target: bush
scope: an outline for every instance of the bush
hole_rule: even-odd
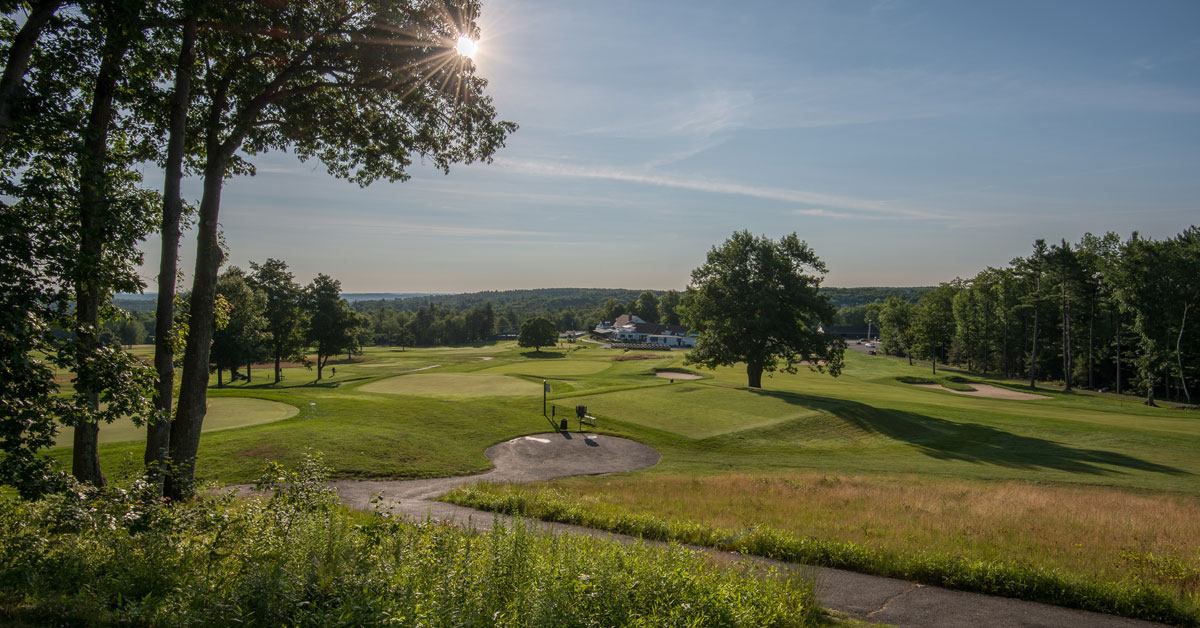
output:
[[[229,625],[272,626],[378,625],[388,623],[433,626],[615,626],[620,625],[801,626],[814,624],[818,614],[811,582],[713,568],[702,555],[677,547],[630,546],[583,537],[542,535],[521,522],[483,535],[436,523],[410,525],[381,514],[352,513],[337,505],[334,494],[322,484],[324,470],[314,457],[295,471],[272,465],[261,485],[275,492],[270,499],[240,501],[228,494],[177,506],[160,501],[144,482],[122,491],[79,488],[36,502],[0,501],[0,621],[56,624],[179,626]]]

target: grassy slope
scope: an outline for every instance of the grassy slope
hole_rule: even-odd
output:
[[[928,547],[990,560],[1005,556],[1097,573],[1165,558],[1152,568],[1188,584],[1200,576],[1190,549],[1200,545],[1200,532],[1191,513],[1200,507],[1200,418],[1195,413],[1091,396],[1042,390],[1047,399],[1016,401],[969,397],[900,383],[898,377],[927,377],[927,368],[849,352],[845,374],[838,378],[806,371],[766,378],[766,390],[746,390],[741,368],[700,371],[706,379],[673,383],[651,376],[655,370],[682,366],[681,353],[659,354],[647,360],[613,361],[617,352],[579,344],[533,354],[506,344],[443,349],[373,349],[360,361],[336,363],[338,376],[317,383],[311,370],[288,368],[282,386],[267,384],[268,370],[255,370],[256,381],[211,391],[214,397],[252,396],[301,407],[299,416],[269,424],[205,434],[198,463],[202,478],[231,482],[252,480],[267,458],[296,463],[308,448],[325,452],[336,475],[354,477],[421,477],[479,472],[491,466],[481,452],[492,443],[552,427],[541,415],[541,395],[477,397],[370,393],[362,385],[398,376],[409,382],[429,374],[483,375],[536,383],[551,379],[553,401],[564,411],[583,403],[599,418],[599,430],[651,443],[664,457],[656,467],[622,477],[566,480],[554,484],[581,499],[605,501],[612,507],[739,528],[760,524],[877,547]],[[801,499],[778,489],[776,482],[810,483],[827,475],[837,481],[871,488],[838,496],[816,492]],[[743,498],[697,508],[635,488],[675,485],[677,495],[738,492]],[[791,526],[754,514],[792,508],[795,502],[824,515],[817,527]],[[126,455],[140,461],[141,443],[102,445],[105,468],[111,473]],[[1018,493],[1024,487],[1032,504],[1009,517],[998,498]],[[1037,491],[1045,483],[1080,492],[1075,499]],[[1092,543],[1117,523],[1126,527],[1111,543]],[[722,483],[744,476],[749,485],[727,492]],[[879,499],[888,495],[895,503],[872,516]],[[702,486],[684,491],[677,483],[702,482]],[[1049,546],[1038,538],[1056,529]],[[54,452],[67,462],[69,449]],[[1122,511],[1120,503],[1142,504]]]

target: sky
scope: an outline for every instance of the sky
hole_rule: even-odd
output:
[[[828,266],[825,286],[930,286],[1026,255],[1035,239],[1078,241],[1085,232],[1169,237],[1200,221],[1200,2],[1071,0],[986,2],[894,0],[860,1],[485,0],[475,61],[501,118],[521,125],[491,163],[452,167],[449,176],[417,160],[410,181],[360,187],[328,176],[321,165],[278,152],[252,157],[259,174],[226,183],[220,221],[233,265],[275,257],[287,261],[301,284],[322,272],[341,280],[345,292],[459,292],[547,287],[683,289],[709,250],[740,229],[775,238],[795,231]],[[153,291],[158,238],[146,241],[143,275]],[[180,267],[191,274],[194,240],[185,238]],[[184,191],[198,196],[198,182],[188,181]]]

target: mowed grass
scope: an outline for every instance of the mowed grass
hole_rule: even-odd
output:
[[[289,404],[261,399],[228,397],[210,398],[202,430],[206,432],[238,428],[281,420],[295,416],[299,413],[299,408]],[[100,443],[109,443],[127,441],[145,441],[146,430],[144,426],[139,427],[130,420],[123,420],[102,425],[99,434]],[[57,446],[71,446],[73,437],[73,428],[61,427],[55,439]]]
[[[896,378],[930,376],[928,368],[849,352],[841,378],[810,372],[768,375],[761,390],[746,389],[744,368],[694,369],[706,379],[672,383],[652,375],[657,370],[683,367],[683,352],[664,353],[645,360],[612,360],[622,352],[586,346],[549,349],[536,354],[509,344],[443,349],[372,348],[364,356],[332,362],[321,382],[305,367],[290,366],[281,385],[271,383],[269,370],[256,367],[254,381],[212,391],[213,398],[250,396],[298,406],[301,414],[283,421],[204,434],[198,470],[208,481],[251,481],[266,459],[297,463],[307,449],[323,451],[337,476],[406,478],[460,475],[490,468],[482,450],[503,440],[552,428],[541,414],[540,377],[552,380],[551,401],[564,410],[583,403],[600,419],[595,430],[647,442],[663,455],[658,466],[630,475],[552,483],[556,499],[576,506],[720,528],[736,535],[757,528],[881,553],[939,551],[945,556],[971,556],[983,574],[989,565],[1014,564],[1068,571],[1080,578],[1108,582],[1127,571],[1179,600],[1194,577],[1197,559],[1185,549],[1200,547],[1194,500],[1200,497],[1200,417],[1195,411],[1146,407],[1134,402],[1040,389],[1045,398],[1029,401],[971,397],[911,386]],[[484,391],[496,380],[532,388],[529,397],[454,395],[477,384]],[[140,460],[138,443],[102,445],[106,470],[128,457]],[[369,392],[379,385],[414,386],[396,394]],[[651,490],[660,485],[676,494],[674,502]],[[1012,382],[966,378],[1016,389]],[[69,449],[57,449],[54,455],[69,462]],[[1095,542],[1112,528],[1112,541]],[[695,498],[695,508],[675,502]]]
[[[659,385],[614,392],[572,397],[570,403],[587,406],[590,413],[612,420],[618,420],[668,432],[692,439],[700,439],[731,432],[764,427],[786,421],[802,421],[821,417],[825,412],[819,408],[798,406],[778,398],[760,395],[746,390],[733,390],[691,383],[668,383],[657,377]]]
[[[397,376],[361,385],[357,390],[364,392],[410,395],[469,396],[511,396],[534,395],[542,392],[542,384],[506,375],[441,373],[427,374],[415,374]]]

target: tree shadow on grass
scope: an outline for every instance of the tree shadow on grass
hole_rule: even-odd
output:
[[[791,404],[826,411],[863,430],[906,443],[932,458],[1029,470],[1050,469],[1079,474],[1102,475],[1120,475],[1132,471],[1138,471],[1176,475],[1192,475],[1187,471],[1115,452],[1077,447],[1053,441],[1011,433],[995,427],[974,423],[953,421],[905,411],[880,409],[860,402],[783,392],[748,389],[756,394],[769,396]]]
[[[534,359],[546,359],[565,358],[567,354],[550,351],[544,351],[540,352],[534,351],[528,351],[520,354],[522,357]]]

